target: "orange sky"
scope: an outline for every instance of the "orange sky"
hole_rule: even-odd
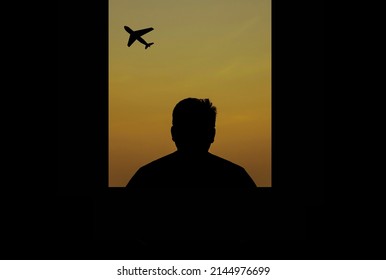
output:
[[[177,102],[188,97],[209,98],[217,108],[216,138],[209,151],[244,167],[258,186],[271,186],[271,0],[208,0],[204,1],[184,0],[109,0],[109,186],[125,186],[137,169],[149,162],[177,150],[170,136],[171,118],[172,111]],[[124,29],[125,24],[134,30],[153,27],[153,31],[142,37],[148,42],[155,42],[148,50],[138,40],[128,49],[127,44],[129,35]]]

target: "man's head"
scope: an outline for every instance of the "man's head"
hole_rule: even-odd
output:
[[[208,152],[210,145],[214,142],[216,115],[217,111],[208,98],[207,99],[188,98],[179,102],[174,108],[172,117],[173,117],[171,132],[173,141],[174,141],[179,151],[196,152]]]

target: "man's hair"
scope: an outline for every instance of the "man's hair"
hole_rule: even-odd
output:
[[[212,105],[211,101],[208,99],[186,98],[178,103],[175,107],[173,111],[172,118],[172,125],[178,128],[191,127],[197,127],[197,126],[209,128],[215,128],[216,117],[217,111],[216,107]]]

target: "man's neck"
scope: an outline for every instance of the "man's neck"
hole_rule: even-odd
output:
[[[190,150],[178,149],[177,152],[180,155],[184,157],[191,158],[201,158],[206,156],[210,153],[208,151],[202,150]]]

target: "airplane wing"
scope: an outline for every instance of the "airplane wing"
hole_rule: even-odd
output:
[[[130,35],[127,46],[129,47],[135,42],[136,38],[135,36],[131,35]]]
[[[144,29],[135,31],[136,36],[141,36],[153,30],[155,28],[148,28]]]

